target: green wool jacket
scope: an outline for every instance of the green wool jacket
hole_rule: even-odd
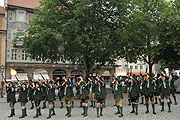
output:
[[[41,91],[42,95],[40,96],[45,97],[47,96],[46,88],[46,85],[41,85],[41,87],[42,93]]]
[[[102,84],[102,82],[100,83],[94,84],[95,92],[95,99],[101,98],[99,99],[105,99],[106,97],[105,85],[104,81]]]
[[[47,100],[51,102],[56,100],[55,97],[55,86],[51,86],[47,85]]]
[[[41,87],[37,87],[39,88],[34,88],[34,95],[33,93],[34,97],[34,100],[37,101],[42,99],[42,92]]]
[[[148,86],[148,81],[146,80],[144,80],[142,85],[143,95],[148,96],[154,93],[155,91],[154,86],[155,88],[155,83],[152,83],[152,81],[150,78],[149,83],[149,89]]]
[[[173,79],[170,81],[169,82],[170,92],[173,93],[177,92],[176,91],[175,84],[174,85],[175,80]]]
[[[114,83],[113,85],[114,89],[113,87],[114,91],[114,99],[121,98],[123,99],[122,86],[122,80],[119,79],[119,78],[115,78],[118,80],[118,83]]]
[[[139,97],[139,89],[136,81],[134,80],[133,79],[133,83],[128,82],[130,83],[128,83],[129,89],[129,94],[130,98],[137,97]]]
[[[161,80],[160,81],[160,93],[163,93],[165,95],[170,95],[170,92],[169,83],[167,79],[165,81]]]
[[[24,87],[25,88],[21,87],[20,88],[19,93],[19,97],[18,101],[21,102],[28,102],[28,96],[27,98],[28,92],[28,88]]]
[[[88,84],[86,82],[83,86],[82,84],[81,90],[82,88],[82,97],[84,98],[85,97],[89,97],[89,93]]]
[[[67,97],[71,98],[72,96],[72,90],[73,84],[72,86],[71,82],[67,81],[65,85],[65,91],[64,92],[66,97]]]
[[[34,89],[31,87],[29,87],[28,90],[28,97],[33,97]]]
[[[15,96],[16,92],[14,87],[12,88],[13,87],[8,87],[6,88],[7,92],[6,90],[7,94],[7,102],[11,102],[16,103],[16,99]]]

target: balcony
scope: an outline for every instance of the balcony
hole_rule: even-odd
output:
[[[13,41],[13,47],[22,47],[24,42],[22,41]]]

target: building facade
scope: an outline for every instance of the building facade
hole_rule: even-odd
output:
[[[5,41],[6,35],[5,20],[5,11],[4,7],[1,7],[0,5],[0,63],[1,69],[0,80],[2,81],[4,73],[5,59]]]
[[[120,59],[122,60],[118,60],[116,64],[117,64],[116,71],[118,75],[125,76],[131,73],[131,74],[138,75],[142,74],[149,73],[149,68],[148,64],[141,60],[137,60],[137,62],[135,63],[130,63],[125,60],[126,59]],[[157,64],[153,65],[153,66],[152,70],[154,74],[159,73],[160,69],[160,66]]]
[[[5,71],[5,75],[6,79],[12,79],[12,77],[10,73],[10,69],[12,68],[16,70],[19,74],[23,73],[27,73],[30,78],[34,79],[35,74],[41,72],[45,74],[48,74],[49,78],[63,77],[61,76],[65,75],[68,77],[74,76],[83,75],[85,76],[85,72],[83,68],[76,65],[74,65],[70,64],[72,63],[59,61],[59,64],[51,64],[43,63],[43,61],[38,61],[28,58],[26,53],[23,49],[22,44],[23,46],[23,42],[15,42],[14,39],[16,36],[18,32],[23,32],[29,28],[29,21],[30,21],[35,17],[34,10],[34,9],[40,5],[38,0],[26,0],[28,1],[22,0],[5,0],[5,27],[7,31],[6,36],[7,37],[2,40],[5,44],[5,48],[3,48],[3,52],[2,52],[5,59],[4,61]],[[114,68],[111,66],[105,66],[107,67],[103,67],[99,70],[95,73],[105,76],[107,78],[112,78],[112,76],[114,72]]]

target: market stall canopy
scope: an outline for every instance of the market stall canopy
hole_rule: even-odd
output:
[[[40,70],[35,71],[33,74],[33,80],[37,81],[38,80],[50,80],[48,73],[46,70],[38,69]]]
[[[13,82],[17,81],[17,79],[20,81],[27,81],[28,79],[28,73],[18,73],[15,75],[11,75],[11,79],[7,79],[6,81],[12,81]]]

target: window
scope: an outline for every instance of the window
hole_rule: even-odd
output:
[[[141,64],[140,69],[143,69],[143,66]]]
[[[22,54],[22,60],[27,60],[27,54],[23,49]]]
[[[33,20],[32,19],[32,16],[30,14],[29,16],[29,21]]]
[[[133,69],[133,66],[130,66],[130,69]]]
[[[11,58],[12,60],[16,60],[17,58],[17,50],[16,49],[12,49],[11,52]]]
[[[24,13],[22,12],[18,12],[18,21],[25,21],[24,18]]]
[[[135,69],[138,69],[138,66],[135,66]]]
[[[23,30],[18,30],[17,33],[15,33],[15,38],[17,34],[17,36],[20,40],[21,39],[24,37],[23,32],[22,34]]]

